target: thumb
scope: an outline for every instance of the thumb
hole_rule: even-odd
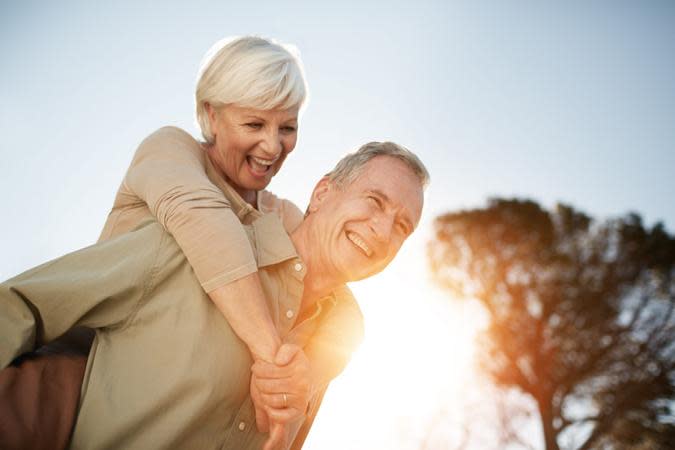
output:
[[[275,423],[271,425],[270,434],[264,445],[263,450],[273,450],[279,447],[282,443],[284,439],[284,429],[283,425]]]
[[[301,349],[300,347],[294,344],[285,344],[287,343],[281,345],[276,354],[274,362],[278,366],[284,366],[288,364],[292,361],[295,356]]]

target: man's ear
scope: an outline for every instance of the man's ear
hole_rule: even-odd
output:
[[[322,204],[324,203],[330,192],[333,188],[332,184],[328,177],[323,177],[317,184],[313,190],[308,209],[310,213],[317,211]]]

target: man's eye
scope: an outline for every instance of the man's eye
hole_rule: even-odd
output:
[[[296,130],[296,128],[292,126],[283,126],[285,127],[281,127],[282,132],[287,133],[294,133]]]
[[[396,227],[401,234],[406,235],[408,234],[408,227],[402,222],[397,222],[396,225]]]
[[[370,202],[374,204],[379,208],[382,208],[382,201],[377,197],[372,195],[367,197]]]
[[[262,123],[252,122],[250,123],[246,123],[245,126],[252,129],[261,129],[262,127]]]

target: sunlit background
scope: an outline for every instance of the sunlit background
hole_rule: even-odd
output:
[[[171,123],[198,135],[193,119],[193,87],[198,66],[205,51],[222,36],[257,33],[295,44],[302,53],[311,92],[297,147],[270,189],[304,207],[313,184],[342,154],[370,140],[394,140],[416,151],[427,164],[432,176],[421,227],[384,274],[352,286],[366,316],[367,338],[345,373],[334,382],[308,440],[307,449],[395,449],[451,448],[462,439],[461,425],[480,409],[489,416],[493,398],[473,367],[474,336],[485,320],[475,305],[452,298],[431,283],[424,255],[433,217],[444,211],[481,206],[491,195],[530,197],[549,207],[561,200],[602,218],[637,210],[651,223],[662,219],[671,231],[675,222],[675,57],[675,2],[560,2],[558,7],[535,2],[507,8],[504,2],[367,2],[267,1],[245,2],[1,2],[0,6],[0,148],[3,170],[0,179],[0,278],[4,279],[32,266],[95,241],[136,146],[149,132]],[[490,448],[490,430],[485,430],[471,448]]]

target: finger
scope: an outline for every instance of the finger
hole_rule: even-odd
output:
[[[280,366],[284,366],[290,363],[298,353],[302,351],[300,347],[294,344],[285,343],[281,345],[276,354],[274,362]]]
[[[287,393],[275,394],[261,394],[261,398],[264,405],[267,406],[278,409],[281,409],[289,407],[294,407],[303,406],[300,404],[301,400],[300,397],[294,394]]]
[[[290,378],[268,379],[256,377],[255,382],[256,386],[261,393],[270,395],[273,394],[281,394],[291,392],[295,392],[299,390],[297,388]]]
[[[285,432],[283,424],[278,423],[272,423],[271,427],[270,434],[263,447],[263,450],[272,450],[276,449],[280,447],[283,441]]]
[[[268,416],[262,405],[259,406],[254,404],[255,408],[255,413],[256,425],[259,432],[269,432],[269,423]]]
[[[295,408],[275,409],[270,408],[266,407],[265,409],[271,421],[285,424],[292,421],[304,416],[304,411],[301,411]]]
[[[294,366],[277,366],[277,365],[261,361],[256,361],[251,368],[253,373],[260,378],[284,378],[292,376],[294,372]]]

